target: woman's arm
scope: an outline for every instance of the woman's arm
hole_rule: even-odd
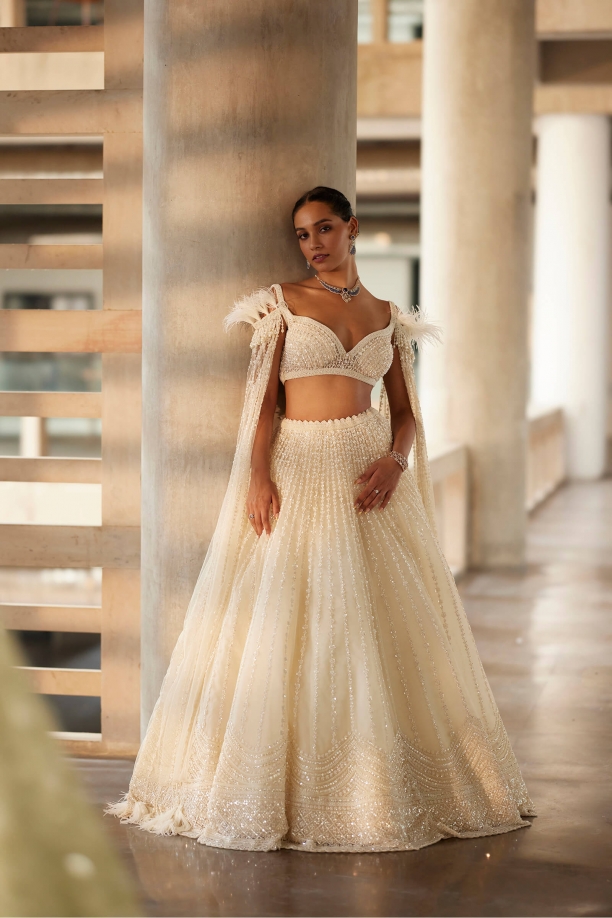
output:
[[[273,427],[273,423],[278,394],[280,361],[285,338],[285,329],[279,333],[275,349],[269,380],[264,396],[255,435],[251,457],[251,469],[250,484],[246,504],[247,513],[254,516],[250,521],[258,537],[265,530],[269,535],[271,531],[270,518],[270,505],[275,516],[280,512],[280,503],[276,485],[271,481],[269,456]]]
[[[407,457],[413,444],[416,432],[416,425],[404,379],[398,349],[394,347],[392,364],[384,379],[388,398],[391,417],[391,427],[393,439],[392,449]],[[402,471],[401,467],[393,457],[385,456],[374,461],[354,483],[366,483],[355,501],[356,510],[366,512],[378,505],[383,510],[387,505],[398,484]]]
[[[408,457],[413,444],[416,433],[416,424],[405,383],[398,349],[394,346],[394,354],[392,364],[384,379],[389,405],[391,417],[391,427],[393,438],[393,444],[392,449]]]

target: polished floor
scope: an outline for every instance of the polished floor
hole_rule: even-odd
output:
[[[159,838],[107,816],[104,822],[140,889],[145,913],[160,916],[611,916],[612,908],[612,480],[563,487],[531,516],[527,570],[522,573],[472,573],[461,580],[461,591],[489,679],[539,815],[528,828],[502,835],[472,840],[446,840],[419,851],[361,855],[296,852],[251,853],[208,848],[181,837]],[[93,801],[100,806],[126,789],[132,765],[122,761],[82,760],[76,763]]]

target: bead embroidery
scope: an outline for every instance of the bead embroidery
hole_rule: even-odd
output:
[[[347,352],[331,328],[309,317],[295,315],[285,306],[281,306],[287,327],[287,332],[281,362],[279,376],[282,383],[290,379],[329,374],[348,376],[373,385],[389,370],[393,357],[393,347],[391,341],[395,323],[393,317],[386,327],[368,334]]]
[[[373,408],[352,417],[313,422],[281,419],[273,435],[270,472],[279,490],[281,510],[269,537],[256,538],[244,511],[253,439],[278,337],[286,321],[277,288],[267,288],[238,303],[227,324],[248,320],[254,329],[237,449],[219,519],[138,756],[128,793],[105,811],[157,834],[183,834],[207,845],[244,850],[379,851],[416,849],[448,836],[473,837],[520,829],[534,810],[492,695],[453,578],[438,543],[429,466],[413,369],[412,342],[428,328],[393,308],[393,333],[416,423],[413,469],[406,469],[385,511],[355,514],[356,475],[391,448],[392,439],[384,384],[380,412]],[[348,353],[388,348],[387,329],[381,329]]]

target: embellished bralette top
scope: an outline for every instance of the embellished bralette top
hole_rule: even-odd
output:
[[[254,332],[251,342],[251,348],[257,347],[276,328],[286,330],[279,371],[280,382],[290,379],[322,375],[339,375],[355,378],[372,386],[389,371],[393,360],[393,350],[399,334],[416,343],[427,337],[438,340],[439,328],[425,320],[422,314],[404,312],[390,301],[390,318],[387,325],[366,335],[347,351],[336,334],[329,326],[310,317],[294,314],[286,304],[280,284],[273,284],[238,300],[224,321],[226,329],[242,321],[253,325]]]
[[[309,317],[294,314],[287,306],[278,285],[272,285],[278,297],[278,306],[285,320],[286,332],[279,373],[280,381],[305,377],[324,375],[338,375],[352,377],[373,386],[390,368],[393,358],[392,338],[395,325],[394,310],[392,304],[390,320],[387,326],[366,335],[352,348],[347,351],[333,330],[327,325]]]

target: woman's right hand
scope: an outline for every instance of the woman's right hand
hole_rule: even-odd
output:
[[[271,533],[270,508],[275,518],[280,512],[280,503],[276,485],[271,480],[269,474],[252,470],[250,484],[246,502],[246,508],[249,520],[259,538],[264,530],[269,534]]]

